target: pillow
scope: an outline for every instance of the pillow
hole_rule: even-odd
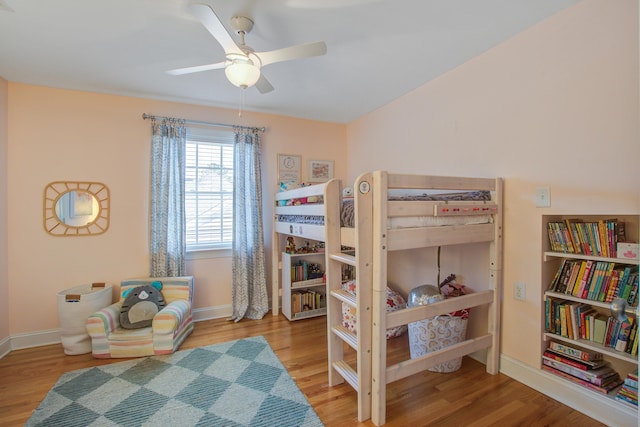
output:
[[[386,303],[386,311],[390,312],[406,308],[406,302],[401,294],[387,286],[386,291],[387,300]],[[342,302],[342,322],[343,326],[353,333],[356,333],[357,322],[356,309]],[[407,325],[399,325],[401,326],[386,329],[386,338],[389,339],[401,336],[403,334],[407,331]],[[343,283],[341,289],[355,296],[356,294],[356,283],[354,279]]]
[[[120,314],[119,318],[121,327],[128,329],[142,328],[151,326],[154,316],[167,305],[161,291],[162,287],[162,283],[156,280],[150,284],[128,289],[123,292],[122,296],[125,298],[121,306]]]

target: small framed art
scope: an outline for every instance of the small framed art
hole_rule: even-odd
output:
[[[278,154],[278,182],[292,182],[301,183],[301,156],[297,155],[282,154]]]
[[[334,162],[325,160],[309,160],[308,165],[308,180],[311,182],[325,182],[333,178],[334,174]]]

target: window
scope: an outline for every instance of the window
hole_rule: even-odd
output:
[[[186,150],[185,202],[186,222],[186,243],[188,252],[192,251],[231,248],[232,242],[233,216],[233,169],[234,133],[209,129],[189,128],[187,135]]]

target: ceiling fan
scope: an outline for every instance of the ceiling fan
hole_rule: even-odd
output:
[[[179,75],[224,68],[228,80],[234,85],[245,89],[254,85],[262,93],[271,92],[274,88],[261,72],[261,68],[269,64],[301,58],[324,55],[326,51],[326,45],[323,41],[293,46],[265,52],[256,52],[250,47],[245,44],[244,36],[250,32],[254,24],[252,20],[243,16],[235,16],[231,18],[231,25],[239,37],[239,43],[235,42],[211,7],[204,4],[193,4],[188,7],[191,14],[200,21],[219,43],[225,51],[226,60],[222,62],[171,70],[166,73],[173,75]]]

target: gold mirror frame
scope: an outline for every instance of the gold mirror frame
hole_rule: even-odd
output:
[[[105,233],[109,227],[110,207],[110,193],[108,188],[105,184],[97,182],[65,181],[56,181],[48,184],[44,191],[43,216],[43,224],[46,232],[54,236],[78,236],[99,235]],[[97,204],[97,211],[92,214],[93,218],[85,224],[80,226],[68,224],[61,220],[56,209],[58,203],[65,195],[69,196],[74,192],[81,193],[86,193],[92,196]]]

